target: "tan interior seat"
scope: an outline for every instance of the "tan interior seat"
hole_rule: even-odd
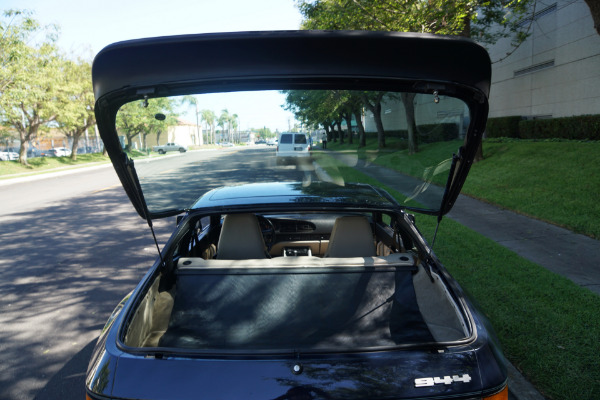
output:
[[[255,214],[230,214],[225,216],[220,234],[217,251],[217,259],[233,260],[252,259],[268,258],[268,255],[258,220]]]
[[[370,224],[367,218],[363,216],[344,216],[336,219],[330,238],[328,248],[324,257],[368,257],[376,255],[376,249]]]

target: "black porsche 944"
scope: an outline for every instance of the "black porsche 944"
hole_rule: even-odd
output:
[[[507,375],[502,354],[489,324],[434,254],[431,245],[416,227],[414,213],[424,213],[437,222],[453,207],[480,144],[487,119],[491,69],[487,51],[470,40],[430,35],[364,32],[283,31],[212,34],[154,38],[117,43],[104,48],[93,61],[93,79],[98,129],[127,195],[150,229],[155,218],[172,218],[175,227],[141,282],[117,307],[103,329],[88,368],[86,386],[88,399],[507,399]],[[276,147],[254,145],[257,140],[273,140],[285,131],[303,134],[311,149],[281,166],[276,160]],[[188,146],[188,152],[173,152],[134,161],[127,154],[133,140],[144,148],[173,141]],[[395,183],[393,191],[385,188],[371,172],[377,170]],[[201,115],[204,109],[215,111],[215,119]]]

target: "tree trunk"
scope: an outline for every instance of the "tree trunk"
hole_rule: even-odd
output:
[[[378,148],[386,148],[385,137],[385,133],[381,116],[381,111],[382,107],[381,102],[383,97],[385,93],[381,91],[377,96],[372,104],[368,99],[364,98],[362,99],[367,107],[373,114],[378,136]]]
[[[134,135],[126,135],[127,143],[126,147],[126,151],[132,151],[133,149],[132,142],[134,137],[138,135],[136,134]]]
[[[381,116],[381,103],[377,103],[376,107],[375,108],[376,111],[374,115],[378,134],[378,147],[381,148],[386,148],[385,135],[382,119]]]
[[[330,126],[331,138],[331,142],[332,140],[335,144],[337,141],[337,134],[335,128],[335,123],[331,123]]]
[[[338,119],[336,122],[336,123],[338,130],[338,135],[340,139],[340,144],[344,144],[344,133],[341,126],[341,119]]]
[[[29,165],[27,159],[28,141],[23,138],[26,136],[21,136],[20,146],[19,155],[19,160],[20,164],[28,166]]]
[[[359,134],[359,147],[366,147],[366,136],[364,128],[362,121],[361,108],[355,108],[353,112],[357,123],[357,126]]]
[[[402,93],[401,96],[402,102],[404,107],[407,124],[408,138],[408,146],[409,154],[414,154],[418,152],[418,138],[415,119],[414,108],[414,103],[415,93]]]
[[[71,160],[76,161],[77,159],[77,154],[79,142],[79,140],[83,133],[83,131],[75,131],[73,134],[73,142],[72,147]]]
[[[352,118],[352,114],[349,112],[345,113],[344,114],[344,119],[346,120],[347,128],[348,140],[348,144],[353,144],[353,134],[351,126]]]
[[[596,32],[600,35],[600,2],[597,0],[585,0],[585,1],[588,6],[590,10]]]
[[[23,127],[19,130],[20,142],[19,159],[19,163],[26,166],[30,166],[29,165],[27,158],[28,143],[31,139],[36,137],[39,125],[31,122],[28,128]]]

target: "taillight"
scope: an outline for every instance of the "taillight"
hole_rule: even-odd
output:
[[[506,386],[503,390],[493,395],[484,398],[481,400],[508,400],[508,387]]]

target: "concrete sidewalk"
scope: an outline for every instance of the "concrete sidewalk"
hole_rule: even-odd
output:
[[[460,195],[450,213],[446,216],[491,239],[521,256],[571,280],[580,286],[588,289],[600,295],[600,242],[583,235],[574,233],[566,229],[512,212],[466,196]],[[372,164],[367,165],[361,160],[353,159],[354,167],[399,192],[404,192],[398,184],[401,179],[394,179],[394,175],[401,175],[386,168]]]
[[[570,231],[560,227],[493,206],[466,196],[460,195],[448,217],[491,239],[521,256],[571,280],[578,285],[588,289],[600,295],[600,241]]]

